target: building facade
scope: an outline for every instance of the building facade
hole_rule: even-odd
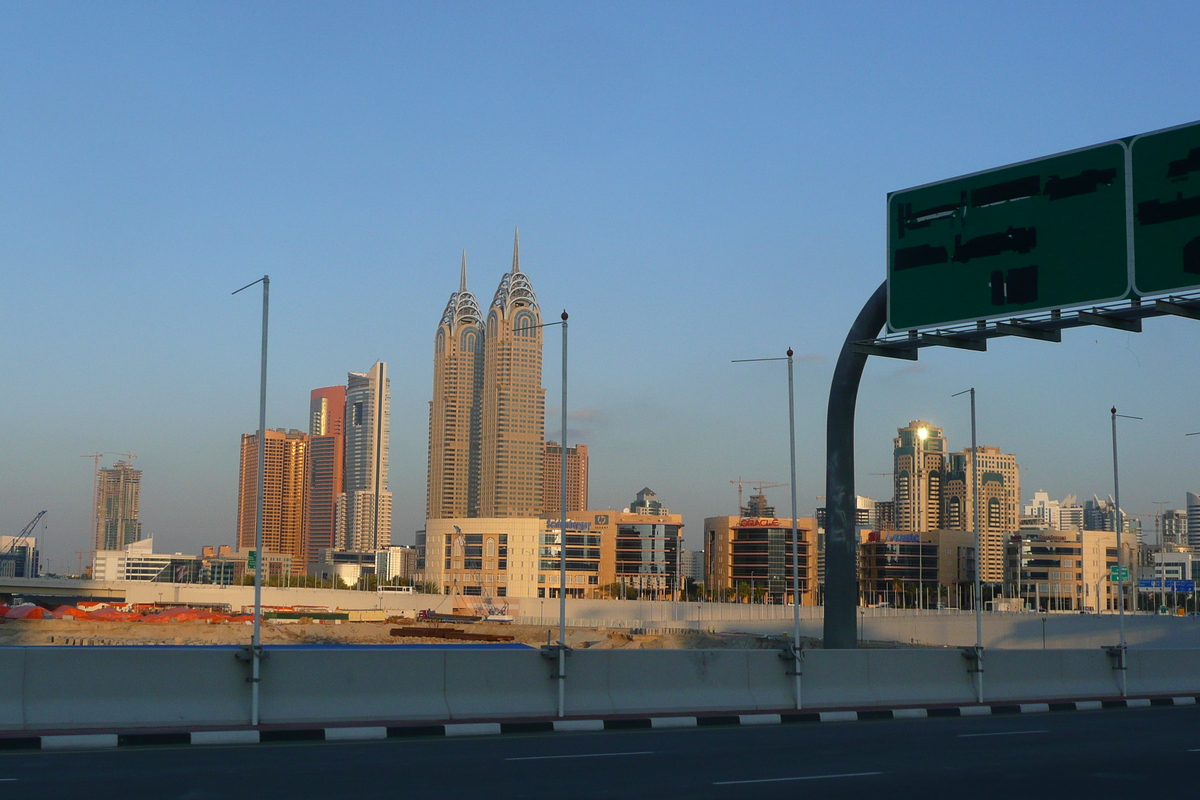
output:
[[[529,517],[427,519],[426,530],[417,534],[417,562],[414,583],[434,585],[441,593],[463,597],[555,599],[559,597],[561,556],[564,539],[560,521]],[[636,597],[668,600],[675,597],[681,581],[679,555],[683,523],[680,514],[642,514],[613,510],[586,510],[569,514],[566,530],[566,596],[575,598]]]
[[[734,599],[748,596],[757,602],[792,603],[792,518],[754,518],[722,516],[706,518],[704,524],[705,584],[715,598]],[[798,580],[801,605],[817,605],[818,563],[816,541],[816,519],[800,517],[797,521],[797,539]]]
[[[310,399],[309,436],[304,530],[305,552],[304,560],[308,563],[317,561],[321,550],[334,547],[345,537],[346,521],[346,499],[344,489],[344,427],[346,400],[346,388],[342,385],[311,390]]]
[[[134,468],[130,462],[120,460],[110,468],[102,468],[97,471],[96,482],[95,512],[96,526],[94,542],[95,550],[119,550],[142,539],[142,531],[139,519],[140,489],[142,471]]]
[[[588,447],[582,443],[566,449],[567,485],[567,513],[585,510],[588,506]],[[561,496],[563,447],[554,441],[546,441],[544,450],[543,471],[543,515],[549,517],[561,513]]]
[[[1027,608],[1044,611],[1116,610],[1118,593],[1111,579],[1111,568],[1118,564],[1115,532],[1109,531],[1080,531],[1038,530],[1015,533],[1006,541],[1006,561],[1005,576],[1006,594],[1019,597]],[[1127,609],[1136,583],[1126,585]],[[1131,565],[1130,552],[1126,552],[1125,565]],[[1123,547],[1129,549],[1130,544],[1123,541]]]
[[[998,583],[1004,579],[1005,541],[1008,535],[1018,530],[1020,501],[1019,470],[1014,455],[1001,453],[999,447],[979,446],[974,454],[970,449],[949,456],[943,483],[943,529],[965,531],[973,529],[975,480],[973,470],[978,468],[980,542],[982,551],[980,561],[981,581]]]
[[[481,310],[475,297],[467,288],[466,256],[463,252],[459,289],[450,295],[435,336],[433,394],[430,411],[426,517],[430,519],[475,517],[479,515],[480,493],[480,447],[482,431],[482,410],[485,343]]]
[[[344,474],[346,529],[342,548],[357,551],[373,551],[390,546],[392,522],[392,496],[388,488],[390,417],[390,383],[385,362],[376,362],[367,373],[349,373],[346,392]]]
[[[538,516],[548,508],[545,497],[544,391],[541,381],[543,328],[537,299],[528,276],[520,268],[519,240],[515,234],[511,270],[503,276],[484,318],[474,294],[468,291],[464,255],[458,291],[451,294],[435,335],[433,397],[430,407],[426,518],[447,519]],[[586,455],[583,464],[584,495],[577,511],[586,506]]]
[[[269,553],[286,554],[294,574],[303,574],[307,560],[307,548],[304,539],[305,501],[308,435],[300,431],[279,429],[265,431],[265,485],[263,509],[263,550]],[[255,550],[258,488],[258,434],[244,434],[242,438],[237,517],[237,541],[239,551]]]
[[[897,436],[894,440],[895,526],[898,531],[922,532],[943,527],[941,523],[941,495],[947,448],[942,429],[920,420],[911,421],[907,427],[899,428]]]
[[[515,235],[512,270],[503,276],[487,312],[485,327],[484,365],[480,457],[480,517],[533,517],[543,512],[544,390],[542,386],[542,348],[543,332],[540,308],[528,276],[521,271],[518,239]]]

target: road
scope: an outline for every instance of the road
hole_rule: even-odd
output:
[[[291,798],[687,798],[815,797],[827,798],[1055,798],[1129,796],[1190,796],[1200,764],[1200,706],[1005,716],[561,734],[531,734],[468,738],[396,739],[362,743],[322,742],[240,746],[123,748],[100,752],[0,752],[0,798],[176,798],[180,800]]]

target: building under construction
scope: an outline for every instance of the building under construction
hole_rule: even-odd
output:
[[[95,549],[99,551],[113,551],[122,550],[128,545],[141,539],[141,525],[139,521],[139,500],[142,471],[134,468],[129,461],[119,460],[110,468],[98,469],[96,475],[96,494],[95,498],[96,514]]]

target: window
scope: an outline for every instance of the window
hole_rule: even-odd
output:
[[[356,402],[353,406],[353,411],[352,415],[353,419],[353,424],[360,427],[363,423],[363,402]]]

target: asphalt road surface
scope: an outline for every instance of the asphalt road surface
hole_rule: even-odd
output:
[[[241,798],[605,798],[887,798],[996,798],[1006,800],[1034,798],[1192,797],[1200,770],[1200,706],[983,717],[546,734],[224,746],[150,747],[78,752],[0,752],[0,798],[87,798],[222,800]]]

